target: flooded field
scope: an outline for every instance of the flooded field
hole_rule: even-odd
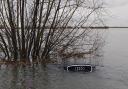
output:
[[[128,89],[128,40],[128,29],[109,29],[107,33],[106,42],[105,46],[103,49],[104,53],[103,60],[103,66],[99,66],[96,71],[91,73],[77,72],[68,72],[63,70],[57,66],[55,65],[48,65],[45,69],[43,66],[27,67],[19,67],[9,66],[7,67],[1,66],[0,73],[0,89]]]

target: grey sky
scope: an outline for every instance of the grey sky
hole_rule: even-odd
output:
[[[128,0],[104,0],[106,3],[107,12],[108,12],[106,17],[107,21],[106,20],[107,25],[112,26],[128,26]]]

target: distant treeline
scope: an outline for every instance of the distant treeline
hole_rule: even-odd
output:
[[[72,29],[75,28],[84,28],[85,30],[85,28],[98,29],[102,29],[115,28],[128,28],[128,27],[124,27],[114,26],[95,26],[85,27],[87,26],[79,27],[68,26],[66,27],[56,27],[57,29],[62,28]],[[0,29],[5,29],[5,26],[2,26],[1,24]],[[24,27],[27,29],[31,29],[33,27]],[[48,29],[51,27],[49,26],[44,27],[47,29]],[[17,29],[21,29],[20,26],[19,28],[15,28]],[[38,28],[38,27],[37,26],[37,28]],[[41,26],[41,28],[42,28],[42,27]]]
[[[100,26],[92,27],[94,26],[86,27],[78,27],[68,26],[66,27],[56,27],[56,29],[67,28],[68,29],[81,28],[85,29],[85,28],[98,29],[107,29],[111,27],[105,26]],[[5,29],[5,26],[0,26],[0,29]],[[31,29],[33,27],[24,27],[27,29]],[[45,29],[48,29],[52,27],[46,26]],[[17,27],[14,29],[21,29],[21,27],[17,28]],[[41,26],[40,28],[42,28]],[[38,28],[38,27],[37,26],[37,28]],[[114,28],[114,27],[113,26],[113,28]]]

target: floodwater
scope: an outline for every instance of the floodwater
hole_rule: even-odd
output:
[[[68,72],[63,70],[55,65],[49,65],[45,68],[42,66],[35,66],[34,68],[29,66],[27,67],[19,67],[11,66],[11,65],[7,67],[1,66],[0,73],[0,89],[128,89],[128,40],[128,29],[109,29],[107,33],[106,42],[104,49],[103,47],[104,52],[103,61],[103,66],[97,67],[97,69],[96,71],[91,73],[77,72]]]

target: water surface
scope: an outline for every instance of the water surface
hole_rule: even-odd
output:
[[[79,72],[81,73],[75,72],[67,72],[63,70],[60,68],[56,67],[56,65],[49,65],[45,68],[42,66],[28,67],[19,67],[11,66],[11,65],[7,67],[2,66],[0,70],[0,89],[128,89],[128,40],[128,29],[109,29],[107,37],[105,40],[106,40],[106,44],[104,48],[103,47],[104,52],[103,63],[104,67],[97,67],[97,69],[95,72],[89,73]]]

